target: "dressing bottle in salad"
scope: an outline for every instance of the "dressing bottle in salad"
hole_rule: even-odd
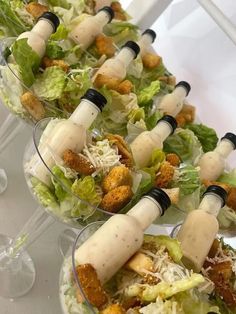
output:
[[[114,57],[105,61],[92,78],[93,82],[96,78],[98,74],[101,74],[109,77],[118,79],[119,80],[123,80],[126,76],[128,66],[129,66],[133,59],[135,59],[138,55],[140,51],[139,45],[133,41],[128,41],[121,49],[119,53]]]
[[[25,33],[20,34],[17,40],[25,38],[27,38],[27,42],[28,44],[32,49],[34,51],[38,54],[41,59],[44,55],[46,50],[46,44],[49,38],[57,29],[60,23],[59,19],[54,13],[50,12],[45,12],[39,17],[37,22],[34,26],[31,31],[23,32]]]
[[[69,33],[69,37],[76,43],[80,45],[82,49],[86,50],[94,41],[97,36],[103,32],[103,29],[105,25],[111,22],[114,16],[114,12],[111,7],[105,6],[107,7],[104,7],[100,10],[98,12],[95,16],[90,16],[88,17],[78,25]]]
[[[163,143],[169,135],[173,133],[177,127],[177,121],[171,116],[167,115],[158,120],[156,127],[149,131],[145,131],[138,135],[130,145],[134,160],[136,165],[140,168],[146,167],[150,161],[152,153],[154,149],[163,149]]]
[[[185,81],[180,81],[175,87],[175,88],[172,93],[170,93],[166,95],[161,99],[159,104],[158,109],[161,113],[171,115],[175,117],[182,109],[184,100],[188,95],[191,89],[191,88],[190,84]]]
[[[137,42],[140,48],[140,55],[143,56],[148,52],[150,51],[152,43],[155,41],[156,37],[156,32],[151,29],[146,29],[142,34],[141,39]]]
[[[143,241],[143,233],[157,218],[164,214],[165,210],[170,206],[170,200],[167,194],[162,190],[158,188],[153,188],[126,214],[117,214],[113,216],[106,222],[85,242],[77,250],[75,254],[75,259],[77,263],[81,265],[89,263],[96,269],[98,276],[102,283],[106,282],[141,248]]]
[[[106,6],[110,6],[113,1],[114,0],[97,0],[93,1],[95,2],[95,10],[96,12],[100,10],[101,9]]]
[[[219,229],[219,225],[216,217],[218,216],[220,210],[225,204],[227,196],[227,192],[220,186],[213,185],[208,187],[199,206],[199,208],[190,212],[181,227],[177,235],[177,239],[180,241],[183,254],[182,261],[187,268],[192,269],[196,272],[200,271],[208,254]]]
[[[226,159],[232,151],[236,149],[236,135],[232,133],[226,133],[225,135],[218,144],[216,148],[213,151],[205,153],[201,158],[199,162],[200,170],[200,177],[203,181],[203,179],[208,180],[216,180],[223,172],[225,168]]]
[[[40,154],[44,162],[50,170],[55,164],[55,160],[61,160],[63,154],[66,149],[70,149],[77,153],[81,152],[86,143],[87,135],[87,131],[95,120],[97,116],[102,110],[107,101],[105,97],[97,91],[93,89],[88,89],[81,101],[79,105],[67,120],[61,120],[55,124],[55,125],[48,135],[48,129],[46,128],[41,138],[39,149]],[[30,167],[28,171],[34,176],[46,184],[50,186],[50,173],[38,156],[34,156],[30,163]]]

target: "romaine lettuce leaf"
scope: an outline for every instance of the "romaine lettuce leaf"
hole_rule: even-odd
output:
[[[218,142],[218,138],[216,133],[214,129],[208,127],[208,126],[201,124],[189,124],[184,127],[194,132],[195,136],[196,135],[202,146],[204,154],[205,152],[211,151],[215,149]]]
[[[227,173],[223,173],[217,180],[217,181],[225,183],[230,185],[236,187],[236,169],[233,169],[233,170]]]
[[[48,41],[46,48],[46,52],[45,54],[48,58],[53,59],[60,59],[64,58],[66,53],[63,50],[55,41]]]
[[[57,29],[55,33],[54,33],[50,36],[50,40],[59,41],[65,39],[67,39],[68,33],[69,32],[65,26],[66,25],[60,24]]]
[[[114,22],[108,24],[104,27],[104,31],[105,35],[110,36],[112,37],[116,45],[120,47],[125,44],[128,40],[131,40],[136,41],[138,38],[138,26],[128,22],[118,21],[112,21]]]
[[[66,178],[63,172],[60,168],[60,167],[56,165],[52,168],[52,172],[55,176],[56,178],[53,177],[52,179],[55,190],[55,194],[57,198],[59,201],[60,202],[64,201],[67,197],[69,193],[68,191],[70,191],[72,186],[72,182],[70,179]]]
[[[176,153],[181,159],[181,160],[187,164],[191,164],[195,165],[198,161],[202,154],[202,147],[199,141],[192,131],[187,129],[177,129],[174,134],[170,136],[165,140],[164,144],[164,148],[163,150],[168,153]]]
[[[155,302],[156,303],[151,303],[146,306],[142,307],[139,311],[139,313],[146,314],[173,314],[171,313],[180,314],[185,314],[181,307],[176,301],[168,300],[162,300],[162,299],[158,297]]]
[[[199,188],[200,184],[199,169],[190,165],[186,165],[182,164],[178,169],[176,169],[173,181],[171,183],[171,187],[179,187],[180,189],[180,195],[183,196],[191,194],[197,189]]]
[[[16,62],[19,66],[19,70],[22,80],[27,87],[29,87],[34,83],[35,79],[35,75],[38,71],[40,63],[40,58],[38,54],[34,51],[32,49],[28,44],[27,42],[27,38],[16,40],[12,46],[12,53]]]
[[[35,82],[32,87],[34,91],[34,92],[38,97],[49,101],[54,100],[60,98],[64,90],[66,83],[66,76],[65,72],[59,67],[57,66],[54,66],[46,68],[42,74],[38,74]]]
[[[157,247],[161,246],[165,246],[170,256],[176,264],[180,262],[183,255],[181,250],[180,243],[177,239],[170,238],[169,236],[163,235],[153,236],[155,235],[149,235],[145,234],[144,237],[144,243],[153,242],[157,245]]]
[[[154,114],[148,115],[146,116],[145,121],[146,125],[148,130],[152,130],[156,125],[158,120],[160,120],[162,117],[163,116],[161,112],[160,114],[160,110],[159,112],[158,110],[153,113]]]
[[[138,93],[138,102],[139,106],[145,106],[150,103],[155,95],[159,92],[160,88],[160,83],[157,79],[157,81],[153,81],[149,86],[143,89],[139,92]]]

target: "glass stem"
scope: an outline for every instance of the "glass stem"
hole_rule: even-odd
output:
[[[20,121],[22,120],[16,117],[12,114],[8,114],[8,115],[2,125],[0,125],[0,153],[2,153],[6,146],[8,146],[11,141],[19,134],[21,129],[25,126],[24,122]]]
[[[50,216],[45,212],[43,208],[39,207],[38,207],[30,218],[23,227],[21,231],[18,234],[13,240],[10,245],[7,249],[8,256],[13,258],[20,254],[22,251],[26,250],[28,246],[34,242],[45,230],[55,222],[55,219]]]

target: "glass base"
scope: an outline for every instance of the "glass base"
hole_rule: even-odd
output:
[[[34,264],[31,258],[28,253],[24,251],[14,256],[7,250],[10,246],[12,242],[12,239],[0,233],[0,292],[0,296],[6,298],[16,298],[24,295],[28,293],[32,287],[35,281],[36,274]]]
[[[6,173],[5,173],[4,169],[0,169],[0,194],[4,192],[6,190],[8,182]]]

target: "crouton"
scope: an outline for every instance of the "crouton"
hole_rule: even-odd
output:
[[[47,67],[57,66],[61,68],[64,72],[68,72],[69,70],[69,65],[63,60],[55,59],[51,59],[47,57],[43,57],[42,62],[43,69],[44,68],[49,68]]]
[[[46,113],[43,105],[41,101],[33,94],[30,92],[28,91],[21,95],[20,100],[22,105],[34,119],[34,120],[38,121],[44,118]]]
[[[175,86],[176,84],[176,77],[172,75],[168,77],[167,83],[170,85]]]
[[[164,193],[165,191],[166,193],[169,197],[171,201],[171,204],[177,205],[179,201],[180,192],[180,188],[173,188],[169,189],[163,189]]]
[[[143,65],[144,67],[148,69],[153,69],[159,66],[161,61],[161,57],[153,53],[147,53],[142,57]]]
[[[117,92],[123,95],[126,94],[132,93],[131,92],[133,87],[133,83],[132,85],[131,81],[127,80],[124,80],[124,81],[120,83],[116,89]]]
[[[165,161],[166,162],[163,162],[158,172],[156,177],[156,181],[155,183],[157,187],[163,188],[167,188],[174,175],[174,168],[169,162]]]
[[[96,170],[92,164],[82,155],[81,154],[77,154],[71,150],[69,149],[68,149],[64,151],[63,155],[63,159],[65,163],[65,165],[79,173],[81,175],[91,175]]]
[[[121,305],[117,304],[113,304],[111,305],[110,305],[105,309],[100,313],[102,314],[125,314],[126,312]]]
[[[174,153],[170,153],[166,155],[166,161],[168,161],[172,166],[177,167],[180,165],[181,161],[178,155]]]
[[[133,195],[133,193],[131,187],[128,185],[122,185],[124,186],[120,186],[108,192],[103,198],[101,204],[100,202],[100,207],[104,209],[106,211],[115,213],[122,209],[131,199]]]
[[[212,185],[217,185],[221,187],[227,191],[228,193],[231,187],[229,187],[231,186],[225,183],[214,181],[204,179],[203,181],[202,179],[202,183],[207,187],[211,186]]]
[[[210,250],[208,254],[208,257],[213,258],[215,257],[220,246],[220,241],[217,239],[216,238],[213,242],[213,243]]]
[[[102,34],[101,34],[97,36],[95,40],[95,45],[97,49],[99,55],[105,55],[110,58],[113,57],[116,51],[113,40],[111,37],[106,36]]]
[[[117,166],[113,168],[104,179],[102,183],[102,188],[105,193],[107,193],[117,187],[123,185],[127,185],[132,186],[132,177],[130,171],[127,167],[123,166]]]
[[[124,11],[123,10],[121,4],[118,2],[113,2],[111,5],[112,10],[113,8],[114,14],[114,19],[124,21],[128,20],[127,19],[127,18]]]
[[[228,207],[229,207],[235,211],[236,211],[236,187],[231,187],[231,189],[229,191],[226,203]]]
[[[102,287],[100,280],[98,278],[96,271],[92,265],[90,264],[83,264],[85,265],[81,265],[77,266],[76,271],[78,278],[84,293],[86,297],[92,305],[100,309],[108,302],[108,298],[103,288]],[[77,293],[77,299],[78,303],[82,303],[83,299],[80,291],[78,288]]]
[[[195,118],[195,111],[196,111],[195,107],[189,104],[184,104],[182,109],[178,114],[176,117],[176,120],[178,124],[178,127],[184,127],[186,124],[194,122]]]
[[[94,83],[94,87],[99,88],[103,88],[101,87],[105,86],[109,89],[111,89],[116,90],[121,82],[122,81],[116,78],[112,78],[108,76],[102,74],[98,74],[95,79]]]
[[[30,13],[35,19],[38,19],[41,15],[49,10],[50,9],[46,6],[35,2],[31,2],[25,6],[25,8],[29,14]]]
[[[145,270],[149,271],[153,271],[154,269],[154,264],[151,258],[148,256],[140,252],[138,252],[126,263],[125,267],[128,269],[132,270],[142,276],[145,275]]]
[[[221,262],[214,264],[211,265],[211,269],[208,272],[210,279],[214,282],[218,281],[220,280],[219,276],[220,277],[224,279],[224,281],[229,281],[232,275],[232,265],[231,261],[223,261],[225,262]]]

